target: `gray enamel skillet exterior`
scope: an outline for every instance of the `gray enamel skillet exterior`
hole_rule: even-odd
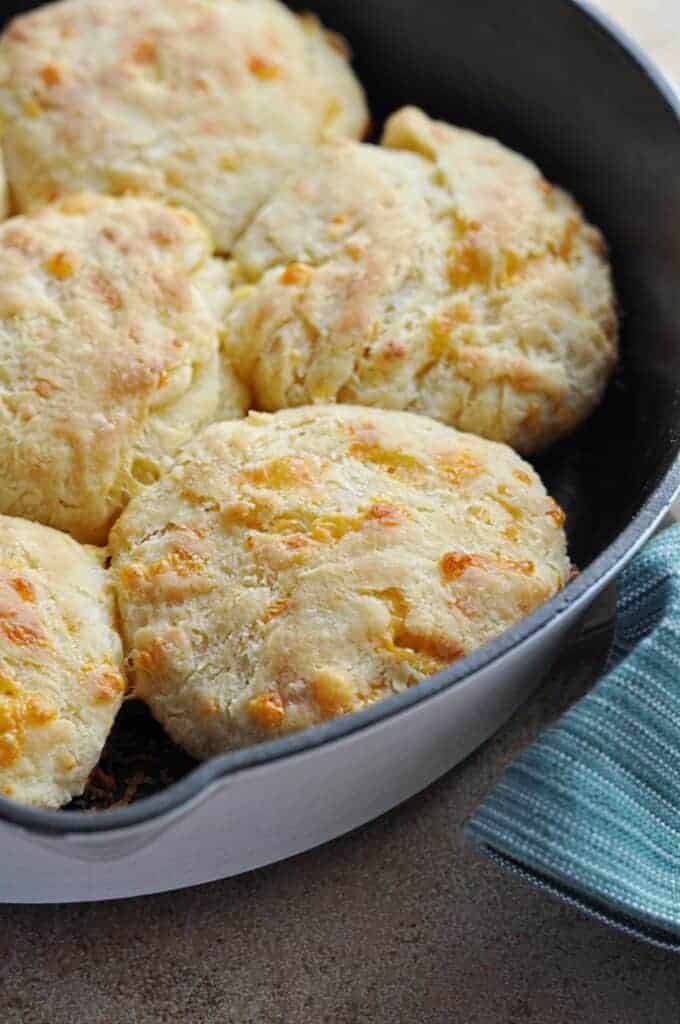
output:
[[[503,0],[430,0],[364,0],[339,5],[321,0],[313,5],[325,21],[351,38],[374,111],[379,117],[406,101],[418,102],[434,114],[490,133],[537,158],[550,177],[573,189],[611,240],[623,308],[625,369],[601,411],[578,435],[537,462],[553,493],[567,507],[572,553],[584,570],[562,593],[492,643],[424,683],[367,710],[293,736],[211,760],[162,793],[127,808],[94,815],[36,811],[0,798],[0,902],[58,902],[114,898],[167,890],[232,875],[300,852],[360,825],[421,790],[490,736],[534,689],[591,604],[663,518],[680,486],[680,304],[675,295],[680,277],[680,246],[671,227],[680,214],[680,112],[674,91],[628,40],[586,5],[565,0],[522,1],[509,5]],[[7,16],[31,4],[5,6]]]

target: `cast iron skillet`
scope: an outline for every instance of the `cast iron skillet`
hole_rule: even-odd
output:
[[[377,135],[383,117],[406,102],[421,106],[430,114],[493,136],[534,159],[549,178],[573,192],[609,239],[622,311],[623,367],[599,412],[574,436],[535,462],[550,491],[566,509],[571,555],[583,571],[561,594],[479,651],[417,687],[364,711],[302,733],[209,761],[161,793],[126,808],[95,814],[35,811],[0,798],[0,818],[36,833],[104,832],[150,820],[183,804],[214,779],[337,739],[421,701],[507,653],[611,573],[658,518],[680,486],[680,105],[669,84],[622,34],[586,4],[570,0],[388,0],[311,0],[296,7],[312,7],[327,24],[351,40],[357,70],[367,89]],[[35,4],[20,2],[3,6],[4,19]]]

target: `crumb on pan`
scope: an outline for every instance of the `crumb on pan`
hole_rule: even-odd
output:
[[[170,740],[140,701],[128,701],[122,707],[97,764],[90,776],[83,794],[75,798],[66,806],[66,810],[99,811],[122,807],[161,791],[182,778],[195,766],[196,762]]]

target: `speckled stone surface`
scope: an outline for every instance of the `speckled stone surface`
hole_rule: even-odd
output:
[[[680,965],[677,958],[621,936],[524,886],[464,849],[459,827],[513,754],[589,686],[606,650],[609,629],[592,631],[575,646],[533,699],[490,743],[426,792],[365,828],[308,854],[245,876],[174,894],[103,904],[39,907],[0,907],[0,1024],[348,1024],[669,1024],[680,1018]],[[607,622],[612,598],[603,602],[596,622]]]
[[[486,746],[429,790],[365,828],[306,855],[240,878],[163,896],[104,904],[52,907],[0,906],[0,1024],[673,1024],[680,1019],[680,960],[622,936],[508,877],[464,848],[459,827],[514,754],[590,685],[606,646],[606,631],[599,630],[577,644],[533,700]],[[674,0],[603,0],[602,4],[656,52],[668,72],[680,71],[680,5]]]

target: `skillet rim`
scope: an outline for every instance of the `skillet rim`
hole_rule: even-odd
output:
[[[432,698],[455,684],[474,683],[474,676],[538,634],[551,620],[563,617],[577,603],[585,604],[588,594],[617,573],[625,559],[645,540],[680,492],[680,440],[672,463],[633,519],[587,568],[558,594],[527,617],[476,651],[414,687],[363,710],[283,738],[212,758],[163,791],[124,808],[89,814],[81,811],[44,810],[21,805],[0,795],[0,822],[19,827],[27,833],[61,838],[104,833],[120,833],[176,815],[203,793],[211,784],[270,762],[285,760],[361,732]],[[587,0],[561,0],[581,13],[584,19],[615,43],[651,84],[675,117],[680,131],[680,96],[667,76],[624,30]]]

